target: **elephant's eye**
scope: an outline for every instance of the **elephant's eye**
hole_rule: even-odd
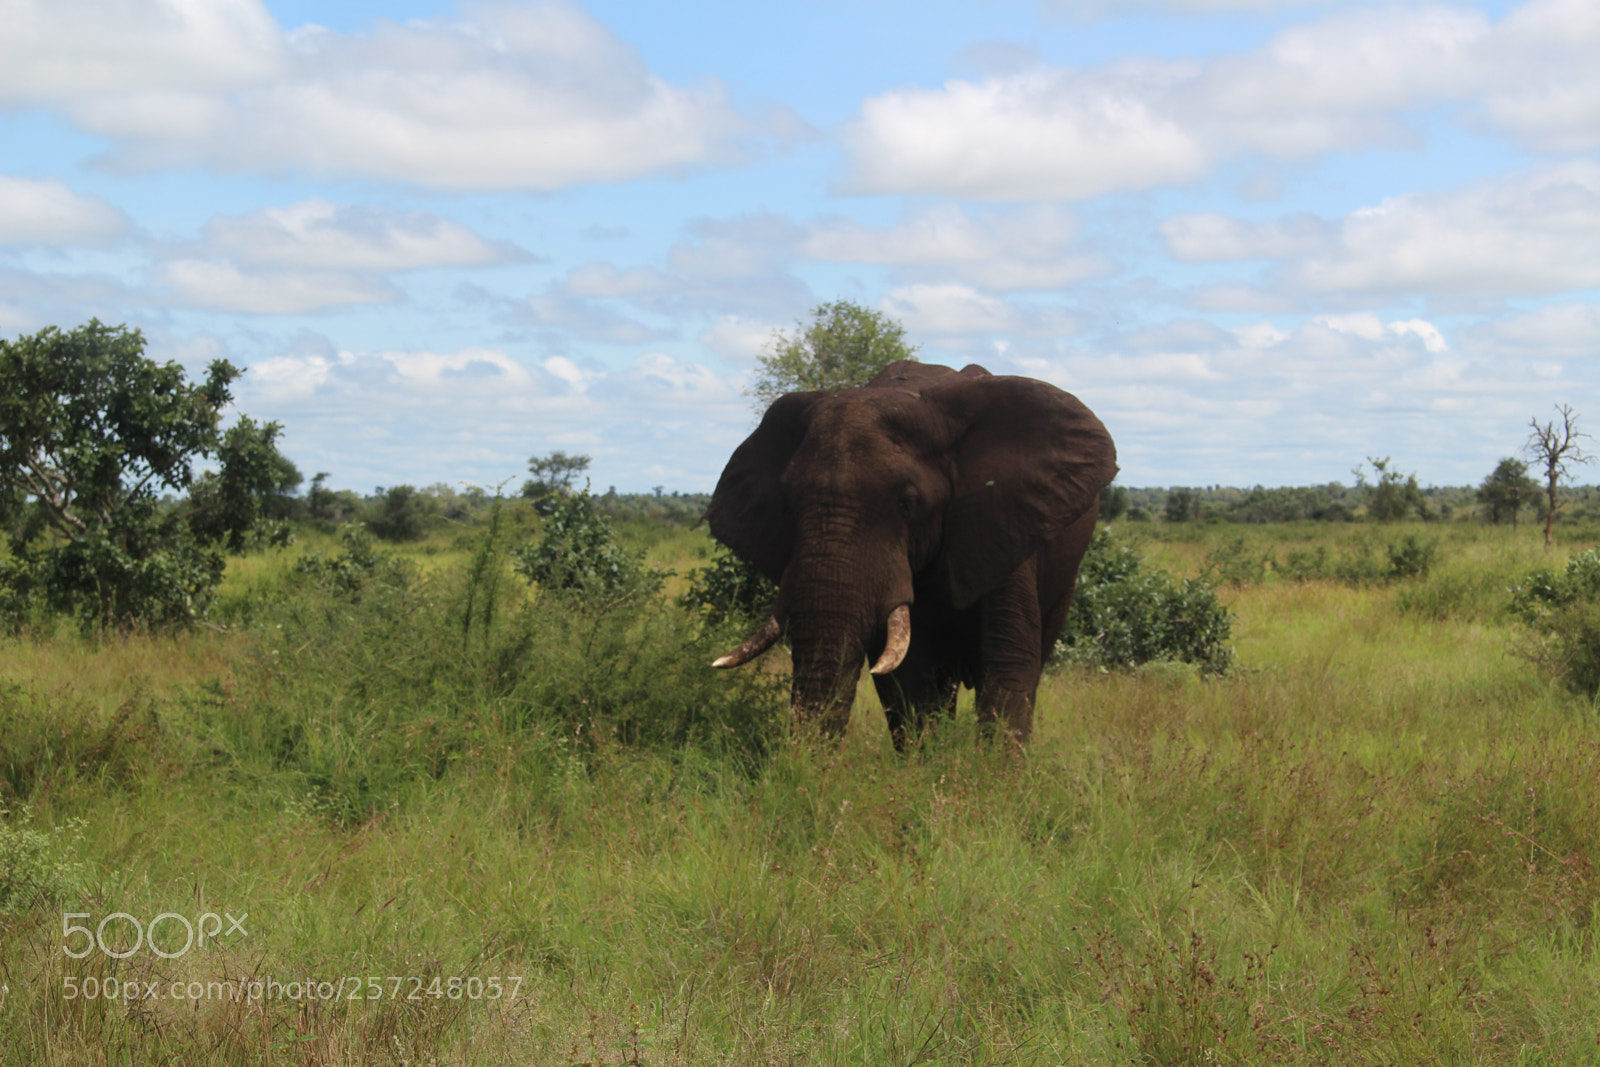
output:
[[[917,512],[920,498],[914,489],[908,488],[900,494],[897,503],[898,510],[901,516],[906,519],[911,519]]]

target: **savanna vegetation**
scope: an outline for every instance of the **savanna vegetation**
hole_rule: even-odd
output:
[[[542,544],[547,519],[519,500],[399,548],[302,527],[300,543],[232,558],[208,624],[184,631],[87,635],[75,624],[30,630],[0,643],[0,984],[0,1056],[8,1063],[342,1064],[347,1063],[1579,1063],[1597,1056],[1600,736],[1592,685],[1551,667],[1583,655],[1536,625],[1586,601],[1592,553],[1543,553],[1538,529],[1472,524],[1119,525],[1092,558],[1107,577],[1122,569],[1214,589],[1231,613],[1230,660],[1220,672],[1166,658],[1129,670],[1067,656],[1042,689],[1037,739],[1022,759],[979,744],[969,708],[909,757],[893,753],[866,684],[850,736],[835,749],[788,737],[781,663],[723,675],[706,664],[743,631],[735,609],[720,624],[679,603],[689,572],[716,554],[702,533],[671,523],[620,523],[625,576],[602,593],[527,581],[515,549]],[[223,930],[184,953],[184,926],[170,917],[133,953],[134,928],[167,913]],[[1591,545],[1600,531],[1569,524],[1566,544]]]
[[[591,491],[584,456],[534,456],[521,489],[396,485],[362,496],[301,475],[279,453],[277,423],[219,424],[235,369],[219,363],[202,384],[144,358],[138,335],[94,325],[1,344],[0,524],[0,1063],[15,1064],[1238,1064],[1563,1064],[1600,1062],[1600,557],[1595,490],[1575,489],[1542,457],[1543,491],[1520,460],[1505,460],[1477,489],[1438,490],[1374,456],[1351,487],[1109,489],[1067,629],[1040,695],[1034,742],[1018,756],[985,741],[966,695],[955,719],[897,755],[867,683],[842,744],[791,734],[783,654],[727,674],[708,667],[766,610],[771,590],[693,525],[704,497]],[[826,305],[817,320],[848,324],[850,307]]]

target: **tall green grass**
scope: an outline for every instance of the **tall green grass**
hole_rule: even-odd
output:
[[[1377,586],[1267,579],[1231,590],[1239,670],[1219,680],[1166,664],[1131,673],[1059,672],[1042,687],[1035,744],[1019,759],[980,743],[969,705],[909,756],[893,753],[877,711],[859,706],[853,731],[837,748],[787,738],[781,677],[765,670],[716,675],[704,665],[725,641],[669,606],[600,614],[542,596],[486,565],[470,580],[470,544],[427,573],[350,598],[291,583],[265,588],[249,625],[172,644],[145,638],[87,646],[76,635],[0,648],[6,759],[6,829],[68,827],[33,864],[83,864],[88,893],[39,877],[32,899],[0,916],[0,1060],[10,1063],[344,1064],[479,1063],[1573,1064],[1596,1061],[1599,990],[1600,727],[1593,711],[1518,657],[1493,584],[1531,558],[1508,535],[1448,541],[1427,580]],[[248,932],[183,956],[73,959],[62,953],[62,912],[249,913]],[[309,978],[402,977],[400,998],[284,1001],[64,999],[64,979],[180,983]],[[516,999],[450,999],[449,978],[521,977]],[[138,691],[100,698],[104,660],[147,667]],[[1409,599],[1439,582],[1439,597],[1449,610],[1422,611]],[[481,612],[488,574],[502,579],[489,620]],[[1178,545],[1198,568],[1209,547]]]

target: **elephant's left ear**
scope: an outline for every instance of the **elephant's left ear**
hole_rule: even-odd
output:
[[[1101,489],[1112,482],[1117,470],[1115,445],[1102,422],[1076,397],[1044,382],[1015,376],[962,377],[925,386],[922,397],[940,409],[951,421],[956,437],[949,451],[954,465],[955,490],[945,513],[941,559],[956,607],[966,607],[1000,584],[1021,563],[1096,505]]]

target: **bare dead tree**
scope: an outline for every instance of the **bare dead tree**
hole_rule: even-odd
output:
[[[1578,415],[1566,404],[1560,404],[1554,409],[1562,416],[1559,426],[1554,419],[1542,425],[1536,417],[1530,420],[1531,432],[1525,448],[1535,464],[1543,468],[1548,508],[1544,534],[1544,548],[1548,551],[1553,547],[1553,527],[1558,506],[1558,489],[1560,481],[1569,476],[1569,464],[1588,464],[1594,459],[1578,445],[1578,439],[1591,437],[1577,429]]]

